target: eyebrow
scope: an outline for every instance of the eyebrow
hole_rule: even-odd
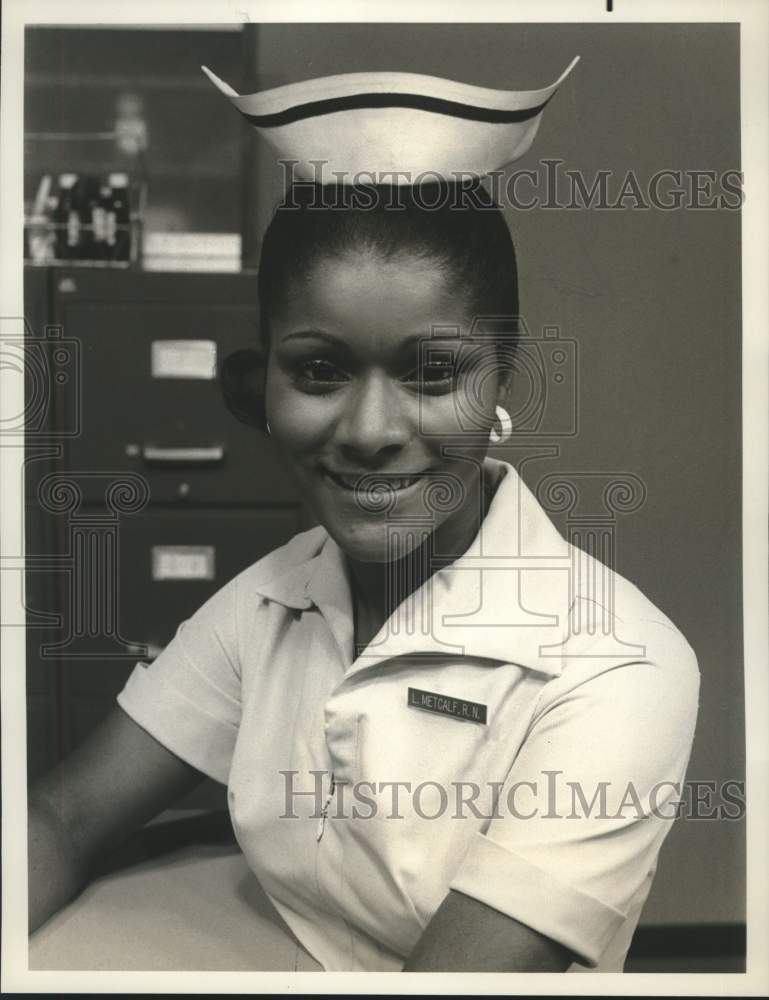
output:
[[[281,342],[285,343],[295,339],[312,339],[321,340],[334,346],[349,350],[351,345],[346,341],[324,331],[316,330],[304,330],[291,333],[284,337]],[[403,339],[398,345],[397,349],[402,350],[420,342],[453,342],[463,339],[448,333],[441,336],[434,336],[423,334],[413,334]]]
[[[295,339],[319,339],[340,346],[345,346],[344,341],[332,335],[322,331],[310,330],[305,330],[289,334],[282,339],[282,343]]]

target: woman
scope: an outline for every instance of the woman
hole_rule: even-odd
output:
[[[613,603],[598,608],[587,573],[569,574],[573,554],[511,465],[488,457],[489,445],[508,438],[518,300],[514,248],[501,210],[475,188],[470,199],[450,185],[399,186],[396,209],[386,189],[302,185],[276,213],[264,238],[259,283],[265,370],[261,397],[240,364],[227,366],[224,382],[230,404],[246,421],[261,423],[291,467],[319,522],[227,583],[185,624],[150,668],[139,663],[102,730],[32,795],[30,926],[37,926],[79,890],[96,858],[206,775],[226,783],[234,830],[247,861],[293,933],[326,970],[557,971],[573,968],[620,969],[649,886],[691,747],[699,678],[692,650],[668,619],[621,577],[611,574]]]

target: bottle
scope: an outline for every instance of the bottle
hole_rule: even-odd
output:
[[[81,259],[90,260],[99,260],[101,255],[101,244],[97,237],[98,211],[100,196],[100,184],[98,178],[92,175],[81,177],[76,187],[76,203],[82,223],[82,236],[78,255]]]
[[[47,207],[51,195],[52,177],[49,173],[41,178],[33,205],[28,218],[25,222],[25,258],[36,263],[45,263],[50,256],[48,252],[49,244],[50,222],[46,215]]]
[[[56,234],[55,247],[56,258],[62,260],[70,260],[76,258],[80,237],[80,222],[75,203],[75,188],[78,178],[76,173],[64,173],[59,176],[58,185],[59,193],[57,206],[54,215],[54,221]]]
[[[109,173],[108,181],[111,192],[111,203],[107,213],[108,225],[108,242],[110,246],[110,259],[129,262],[131,254],[131,228],[129,196],[129,183],[128,174],[121,172]]]
[[[111,205],[111,189],[108,184],[100,183],[98,189],[98,193],[93,205],[92,216],[93,259],[102,261],[109,259],[108,234],[108,211]]]

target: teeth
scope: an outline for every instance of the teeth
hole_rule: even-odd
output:
[[[402,490],[407,488],[417,482],[420,477],[388,477],[385,478],[387,483],[393,490]],[[361,477],[358,476],[354,477],[340,475],[331,473],[330,475],[332,479],[346,488],[353,490],[358,486]]]

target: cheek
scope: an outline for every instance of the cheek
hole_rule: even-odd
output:
[[[420,408],[420,426],[422,434],[429,438],[460,437],[465,433],[474,439],[487,433],[494,419],[498,388],[498,376],[493,372],[486,377],[480,377],[474,372],[460,379],[455,391],[444,396],[426,397]]]
[[[493,417],[500,386],[500,372],[498,358],[496,352],[489,351],[477,364],[462,374],[460,379],[459,392],[465,402],[466,407],[473,415],[477,424],[482,424],[491,416]]]
[[[265,391],[265,405],[267,417],[271,428],[271,436],[290,454],[310,449],[324,440],[331,422],[331,408],[328,404],[328,397],[314,396],[298,391],[294,386],[289,376],[275,365],[269,364],[267,372]]]

